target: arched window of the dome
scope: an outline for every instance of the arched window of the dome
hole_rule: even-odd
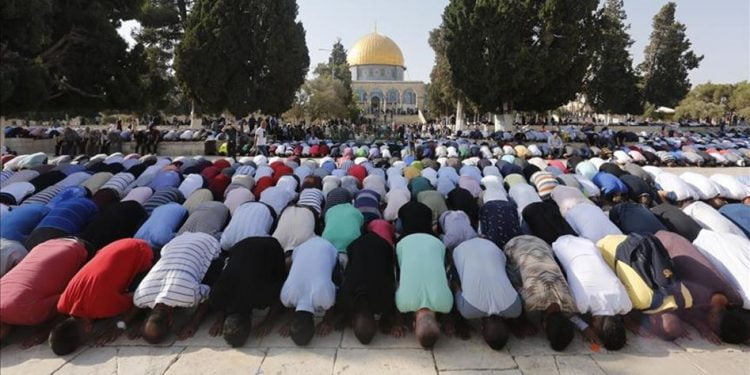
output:
[[[416,93],[411,89],[407,89],[403,94],[403,103],[407,105],[416,105]]]
[[[383,101],[384,97],[384,96],[383,92],[379,89],[374,89],[370,91],[369,96],[371,98],[372,98],[376,97],[380,99],[380,101]]]
[[[366,102],[367,100],[367,93],[365,90],[361,89],[357,89],[355,92],[355,96],[356,96],[358,101],[361,102]]]
[[[388,104],[395,104],[399,102],[400,96],[399,91],[395,89],[389,89],[387,93],[386,100]]]

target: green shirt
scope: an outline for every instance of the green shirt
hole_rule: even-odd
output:
[[[355,208],[352,204],[340,204],[328,209],[325,215],[325,227],[322,236],[334,245],[340,253],[345,253],[348,245],[361,235],[361,228],[364,223],[364,218],[361,212]]]
[[[453,297],[448,284],[444,265],[445,247],[439,239],[433,236],[425,234],[412,234],[399,241],[396,248],[400,270],[399,288],[396,292],[396,304],[399,311],[404,312],[414,312],[425,307],[435,312],[446,313],[451,311],[453,304]]]

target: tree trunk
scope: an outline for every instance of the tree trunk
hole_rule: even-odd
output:
[[[463,102],[460,98],[457,102],[456,109],[456,116],[455,131],[463,130],[464,128],[464,117]]]
[[[494,129],[497,133],[497,131],[505,131],[513,128],[513,119],[514,117],[510,110],[510,104],[506,101],[502,106],[502,112],[500,115],[496,114],[493,114]]]
[[[200,128],[202,124],[202,119],[200,116],[196,116],[196,109],[195,100],[191,101],[190,123],[190,128]]]

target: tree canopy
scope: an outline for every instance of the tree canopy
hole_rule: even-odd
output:
[[[515,110],[546,110],[555,108],[571,100],[580,91],[587,68],[591,60],[593,36],[596,23],[597,0],[566,1],[562,0],[530,1],[504,0],[451,0],[443,14],[443,23],[445,27],[446,55],[450,66],[452,83],[483,111],[504,112]]]
[[[712,121],[720,120],[730,116],[732,114],[747,118],[750,114],[750,83],[746,82],[742,82],[737,84],[718,84],[708,83],[695,86],[680,103],[675,112],[675,117],[683,119],[702,119]]]
[[[309,65],[308,51],[305,42],[305,31],[301,22],[297,22],[297,5],[295,0],[196,0],[193,6],[183,40],[176,49],[174,66],[178,80],[188,95],[193,98],[207,111],[218,113],[226,110],[236,115],[242,115],[260,110],[266,113],[279,114],[290,107],[297,91],[304,81]]]
[[[588,98],[588,102],[597,112],[606,113],[627,114],[640,113],[642,109],[639,87],[638,88],[639,78],[633,67],[633,62],[629,52],[629,49],[633,42],[628,33],[629,25],[625,25],[626,17],[622,0],[607,0],[600,13],[598,21],[597,40],[593,45],[594,49],[593,56],[585,84],[584,90]]]
[[[347,61],[347,51],[338,39],[337,41],[332,47],[330,56],[327,64],[322,63],[318,64],[314,71],[314,74],[320,77],[332,77],[341,82],[346,90],[347,94],[343,97],[344,101],[344,105],[348,106],[354,103],[352,90],[351,86],[352,80],[350,67]]]
[[[140,47],[128,51],[126,42],[116,32],[122,20],[132,19],[138,11],[142,0],[100,0],[69,2],[61,2],[50,0],[4,0],[0,6],[0,98],[0,110],[4,114],[14,114],[23,112],[69,110],[90,113],[103,109],[129,110],[140,107],[143,103],[141,75],[148,72],[148,68],[144,63],[144,52]]]
[[[653,18],[653,30],[650,36],[650,41],[644,50],[644,61],[638,66],[643,78],[643,93],[645,101],[660,106],[675,107],[690,89],[691,84],[688,78],[689,71],[698,67],[703,57],[695,54],[691,49],[691,43],[685,34],[686,26],[675,19],[676,3],[670,2],[664,5],[661,9]]]

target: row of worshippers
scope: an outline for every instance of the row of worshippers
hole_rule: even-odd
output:
[[[616,276],[620,279],[619,302],[609,301],[608,309],[627,312],[623,301],[630,300],[634,308],[653,314],[647,322],[667,338],[681,335],[680,317],[673,311],[680,308],[692,308],[696,298],[692,293],[688,299],[681,285],[688,284],[689,272],[676,271],[650,234],[629,229],[651,219],[651,231],[668,227],[684,237],[692,239],[699,252],[690,255],[698,259],[702,253],[710,262],[701,262],[713,267],[716,279],[723,282],[709,287],[712,301],[715,293],[725,295],[725,302],[717,296],[718,307],[711,307],[704,319],[712,324],[706,324],[702,334],[714,339],[718,336],[729,342],[744,342],[742,334],[747,330],[742,309],[738,309],[737,290],[747,296],[747,286],[741,282],[748,278],[747,262],[741,257],[748,255],[747,239],[739,236],[728,239],[729,247],[720,241],[703,240],[697,245],[701,235],[705,238],[726,236],[712,229],[703,229],[704,221],[694,220],[685,215],[677,220],[666,215],[655,216],[643,206],[630,202],[621,203],[610,211],[609,218],[594,204],[587,200],[581,190],[559,185],[535,171],[531,178],[537,189],[528,184],[522,173],[510,173],[501,181],[490,167],[479,180],[485,179],[484,190],[477,188],[475,176],[478,169],[466,168],[462,182],[455,169],[443,170],[445,180],[458,177],[458,186],[447,192],[447,197],[431,187],[430,179],[420,175],[412,175],[419,164],[411,163],[408,167],[396,163],[396,168],[385,171],[387,181],[383,177],[370,180],[366,183],[370,187],[354,196],[346,187],[336,187],[336,179],[328,179],[327,198],[323,204],[321,188],[327,190],[319,176],[306,175],[296,206],[288,206],[298,190],[293,182],[298,182],[289,172],[289,165],[272,163],[270,177],[276,180],[276,186],[264,188],[257,203],[245,186],[236,188],[247,190],[247,202],[234,206],[212,200],[209,192],[207,200],[188,213],[186,222],[180,208],[188,210],[166,197],[163,204],[156,203],[152,215],[142,225],[134,219],[135,225],[116,226],[123,218],[138,217],[138,215],[122,215],[124,208],[117,205],[130,205],[135,211],[140,207],[144,212],[148,201],[141,207],[139,202],[127,200],[106,206],[80,236],[86,241],[61,241],[69,246],[71,242],[83,243],[78,250],[86,248],[86,244],[99,243],[90,247],[96,250],[118,242],[115,239],[133,236],[142,238],[153,251],[152,260],[160,259],[135,292],[136,305],[153,309],[142,326],[136,326],[133,335],[143,334],[146,339],[156,343],[163,338],[172,322],[172,308],[199,305],[201,301],[210,300],[208,284],[213,284],[213,290],[222,290],[211,282],[201,283],[206,275],[213,275],[214,280],[222,264],[222,250],[230,254],[223,272],[219,272],[219,280],[225,275],[236,282],[228,271],[233,246],[250,238],[274,236],[282,250],[273,253],[287,255],[276,259],[286,259],[281,264],[292,264],[288,278],[275,284],[267,279],[252,282],[283,285],[281,293],[271,293],[263,296],[275,296],[286,306],[297,308],[288,330],[294,340],[302,345],[312,339],[313,311],[328,310],[339,296],[345,299],[347,288],[354,288],[353,294],[366,296],[348,303],[355,332],[364,343],[373,336],[374,315],[380,315],[382,324],[398,335],[404,333],[399,313],[388,314],[389,309],[373,308],[370,305],[389,306],[388,299],[393,298],[400,312],[414,312],[418,340],[426,346],[433,344],[439,333],[435,312],[447,314],[448,318],[477,317],[477,311],[484,311],[483,334],[492,347],[499,347],[508,339],[502,317],[511,319],[522,303],[526,311],[540,311],[543,326],[554,348],[561,350],[572,340],[572,327],[577,325],[593,343],[599,338],[608,349],[618,349],[624,343],[624,332],[618,318],[592,318],[590,324],[572,315],[575,312],[585,313],[593,309],[574,307],[573,301],[586,300],[586,291],[577,293],[570,276],[571,273],[564,267],[563,255],[555,254],[568,276],[567,282],[559,266],[555,271],[554,258],[548,250],[550,243],[554,252],[554,244],[564,236],[580,236],[600,246],[589,247],[606,255],[598,257],[617,270]],[[500,259],[516,270],[507,272],[515,288],[482,292],[484,282],[476,283],[476,290],[466,286],[457,263],[455,250],[468,241],[480,239],[476,237],[479,231],[487,240],[471,243],[477,247],[493,248],[492,254],[503,254],[503,249],[508,260]],[[8,298],[2,298],[11,309],[50,297],[41,291],[42,297],[17,286],[39,284],[29,280],[39,276],[40,259],[25,257],[21,265],[30,264],[31,272],[24,266],[12,272],[23,280],[0,279],[7,284]],[[359,260],[350,246],[362,236],[362,228],[367,228],[366,234],[377,235],[391,246],[388,251],[379,251],[380,256],[391,252],[391,261]],[[87,319],[68,319],[67,323],[57,325],[52,334],[66,339],[51,340],[64,348],[53,346],[57,353],[73,350],[81,336],[72,335],[86,332]],[[226,322],[230,328],[225,332],[220,322],[211,331],[229,333],[228,341],[236,344],[250,329],[249,314],[228,314]],[[77,217],[86,211],[85,197],[63,198],[62,203],[76,201],[79,205],[72,205],[52,217]],[[601,220],[575,223],[575,217],[563,211],[594,209],[601,211]],[[347,164],[347,177],[353,177],[364,186],[366,178],[381,176],[376,171],[383,169],[372,169],[371,174],[360,181],[368,172]],[[519,334],[534,332],[525,314],[523,319],[514,319],[509,326]],[[427,268],[433,272],[425,272],[425,264],[441,265],[446,257],[455,264],[446,277],[445,272],[434,272],[437,268]],[[103,340],[114,337],[133,318],[125,313]],[[312,256],[303,262],[294,262],[310,240],[316,249],[335,249],[335,251],[308,251]],[[204,305],[179,336],[189,337],[208,305]],[[466,337],[460,319],[443,323],[446,330],[459,332]],[[391,284],[381,282],[391,273],[393,280],[399,279],[398,290],[393,294],[382,286]],[[387,220],[396,220],[400,240],[395,245],[397,262],[393,261],[394,230]],[[391,189],[385,196],[387,203],[383,211],[386,221],[381,221],[380,191]],[[220,160],[203,169],[225,170],[230,163]],[[64,276],[73,277],[75,265],[68,270],[57,286],[59,289],[70,283]],[[389,272],[375,272],[369,266],[374,264],[389,264]],[[335,318],[324,319],[318,332],[326,333]],[[681,298],[663,294],[680,284]],[[27,244],[32,254],[41,254],[35,250],[49,241]],[[4,322],[4,332],[9,325],[37,325],[28,321],[14,324],[12,319]],[[75,229],[52,234],[52,238],[78,233]],[[177,223],[173,228],[180,233],[177,237],[162,226],[171,227],[167,222]],[[528,254],[516,258],[514,248],[525,248]],[[151,166],[161,163],[159,172],[173,171],[157,159]],[[721,249],[739,249],[740,254],[722,254]],[[324,218],[322,238],[317,238],[321,225],[318,215]],[[255,173],[248,173],[258,178],[263,165],[254,167]],[[465,279],[480,274],[471,267]],[[521,299],[507,298],[514,295],[512,290],[520,290]],[[357,270],[357,267],[366,271],[354,272],[358,276],[348,277],[349,270]],[[443,241],[433,240],[433,233],[442,233]],[[14,214],[6,217],[15,218],[24,205],[10,212]],[[188,258],[191,269],[181,268],[182,262]],[[398,279],[393,274],[393,263],[398,263]],[[261,325],[259,332],[267,332],[269,323]],[[632,252],[631,258],[621,257],[620,252]],[[229,298],[235,304],[249,298]],[[622,285],[627,289],[628,298],[622,298]],[[628,264],[635,272],[621,272]],[[492,264],[490,259],[484,259],[477,264]],[[123,276],[129,285],[134,275]],[[665,276],[665,280],[653,280],[660,273]],[[263,200],[264,192],[276,192]],[[337,294],[335,284],[339,278],[340,292]],[[172,248],[183,248],[171,256]],[[239,271],[242,277],[256,277]],[[537,237],[522,236],[522,233],[531,233]],[[497,278],[496,266],[490,274]],[[643,257],[651,257],[651,262],[645,263]],[[439,175],[434,184],[439,186],[441,178]],[[336,303],[335,306],[346,306],[346,302]],[[118,264],[122,263],[105,260],[101,262]],[[690,230],[699,234],[693,239]],[[264,272],[275,268],[266,265]],[[155,160],[144,159],[145,165]],[[320,257],[320,254],[331,254],[330,257]],[[609,257],[605,251],[618,255]],[[127,288],[120,286],[115,290],[121,291]],[[468,265],[465,259],[457,262]],[[521,265],[528,260],[528,268]],[[680,275],[680,281],[671,275]],[[598,282],[590,283],[601,288]],[[66,290],[57,290],[58,295]],[[395,211],[396,217],[389,217]]]

